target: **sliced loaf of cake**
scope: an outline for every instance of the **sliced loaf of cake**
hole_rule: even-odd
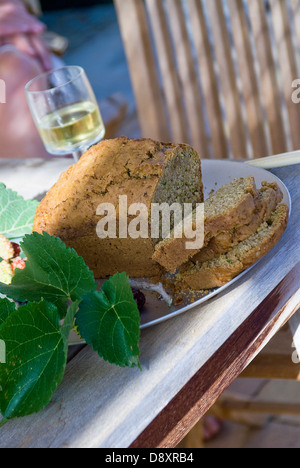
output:
[[[223,186],[206,200],[204,204],[204,245],[207,245],[211,239],[222,232],[238,228],[249,224],[256,210],[256,206],[258,195],[258,191],[255,182],[254,177],[235,179],[228,184]],[[157,244],[153,257],[153,260],[160,264],[169,272],[173,273],[183,264],[198,253],[199,249],[187,249],[186,246],[187,239],[184,235],[180,238],[174,238],[174,230],[170,236]]]
[[[194,206],[203,202],[203,187],[201,173],[201,163],[199,155],[188,145],[165,144],[148,139],[132,140],[123,137],[115,139],[106,140],[90,148],[75,165],[71,166],[59,179],[39,205],[34,222],[33,230],[41,233],[45,231],[60,238],[68,245],[76,250],[94,272],[96,278],[104,278],[117,272],[125,272],[132,277],[149,277],[160,274],[160,267],[152,258],[156,240],[151,238],[151,207],[153,203],[183,204],[190,203]],[[119,197],[126,195],[128,208],[133,204],[143,204],[148,210],[149,237],[132,238],[129,234],[123,238],[119,231]],[[101,217],[97,208],[109,204],[115,207],[117,217],[116,221],[117,229],[116,236],[98,237],[96,230]],[[130,217],[125,220],[129,225]]]
[[[280,204],[272,213],[266,222],[262,223],[258,230],[248,238],[236,246],[229,252],[204,263],[195,265],[190,262],[182,267],[178,276],[178,281],[182,282],[187,287],[194,290],[198,290],[209,289],[223,286],[225,284],[254,264],[271,250],[277,243],[283,234],[287,226],[288,220],[288,207],[284,204]]]

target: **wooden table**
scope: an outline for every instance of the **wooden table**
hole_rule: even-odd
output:
[[[220,395],[243,370],[300,306],[300,165],[274,171],[286,184],[292,196],[293,212],[288,229],[278,245],[252,270],[227,291],[200,307],[168,321],[142,331],[141,342],[141,358],[142,372],[138,369],[121,369],[104,362],[87,346],[72,349],[64,380],[57,391],[48,407],[39,414],[6,423],[0,430],[0,447],[65,447],[72,448],[103,447],[108,448],[141,447],[174,447],[213,404]],[[60,171],[66,168],[72,161],[68,160],[52,161],[0,162],[0,180],[25,195],[32,196],[51,186]]]

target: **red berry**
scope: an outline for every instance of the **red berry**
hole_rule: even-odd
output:
[[[146,299],[144,294],[139,290],[135,288],[131,288],[132,290],[133,295],[138,307],[138,308],[141,313],[146,302]]]
[[[14,258],[19,256],[21,252],[21,248],[20,248],[19,244],[13,242],[10,244],[12,244],[14,251]]]

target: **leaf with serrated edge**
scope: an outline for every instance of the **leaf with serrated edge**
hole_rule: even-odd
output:
[[[0,299],[0,329],[3,324],[4,324],[6,320],[9,316],[15,309],[15,304],[7,299],[3,298],[5,299]]]
[[[0,233],[9,239],[15,239],[31,233],[35,214],[39,202],[32,200],[26,200],[21,196],[12,190],[7,188],[3,183],[0,183]]]
[[[6,364],[0,365],[0,405],[1,413],[4,419],[25,416],[39,411],[48,404],[55,390],[62,380],[64,375],[67,356],[64,340],[61,331],[59,317],[56,307],[44,301],[38,303],[31,303],[20,307],[10,314],[0,329],[0,339],[4,341],[6,346]]]
[[[96,291],[85,295],[79,306],[79,310],[76,317],[76,325],[81,336],[87,343],[91,345],[96,352],[107,361],[122,367],[126,366],[133,367],[139,365],[140,315],[132,293],[127,275],[124,273],[116,274],[104,283],[100,292]]]
[[[43,298],[48,301],[54,303],[58,308],[62,319],[66,311],[68,298],[73,301],[80,300],[83,294],[95,290],[97,286],[93,274],[86,265],[82,257],[79,257],[75,250],[68,247],[58,237],[52,236],[46,233],[41,234],[35,233],[25,236],[21,246],[27,258],[25,269],[16,271],[11,284],[7,285],[0,283],[0,292],[13,299],[20,302],[29,301],[38,301]]]

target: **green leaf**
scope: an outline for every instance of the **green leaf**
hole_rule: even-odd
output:
[[[68,300],[76,301],[81,299],[83,295],[91,291],[95,290],[97,286],[93,274],[89,269],[82,258],[73,249],[69,248],[57,237],[51,236],[47,233],[39,234],[35,232],[33,234],[25,236],[21,246],[27,258],[25,270],[17,270],[11,284],[7,286],[0,282],[0,292],[17,301],[39,301],[43,298],[47,301],[55,304],[58,308],[62,318],[65,316]]]
[[[15,304],[7,299],[0,299],[0,328],[1,330],[1,326],[5,323],[6,320],[15,309]]]
[[[69,307],[61,329],[62,336],[64,341],[65,348],[65,352],[67,353],[69,344],[69,335],[71,330],[74,326],[74,319],[77,312],[80,301],[76,301],[69,306]]]
[[[76,317],[76,323],[79,332],[82,337],[102,357],[106,360],[122,367],[126,366],[133,367],[139,365],[140,315],[132,293],[127,275],[124,273],[120,274],[116,274],[103,284],[102,290],[93,292],[84,296],[82,301],[79,306],[79,310]]]
[[[35,214],[39,202],[32,200],[26,200],[15,192],[10,189],[7,189],[3,183],[0,183],[0,233],[9,239],[15,239],[23,236],[23,235],[31,233]]]
[[[39,411],[48,404],[55,390],[62,380],[65,370],[67,356],[65,348],[64,338],[61,332],[59,317],[56,307],[44,301],[38,303],[30,303],[15,310],[10,314],[0,329],[0,340],[3,340],[6,346],[6,364],[0,364],[0,410],[4,419],[25,416]]]

